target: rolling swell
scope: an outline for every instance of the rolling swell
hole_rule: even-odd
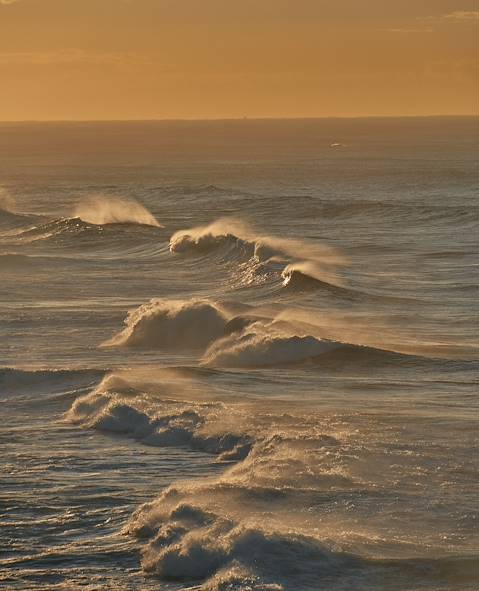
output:
[[[399,223],[423,225],[429,223],[439,224],[444,223],[448,224],[452,223],[461,224],[479,221],[479,208],[476,204],[460,205],[436,204],[435,203],[397,202],[392,203],[387,201],[362,199],[352,201],[320,201],[320,214],[332,219],[361,218],[368,218],[373,214],[376,219],[393,220]]]
[[[14,230],[23,226],[33,224],[44,217],[31,214],[19,213],[5,209],[0,206],[0,229],[3,231]],[[7,235],[11,233],[8,231]]]
[[[105,374],[104,370],[91,369],[67,370],[24,370],[6,367],[0,369],[0,394],[13,397],[18,394],[30,394],[35,395],[43,393],[48,394],[62,392],[72,389],[81,389],[90,388],[98,382]]]
[[[12,250],[20,248],[33,247],[38,251],[47,253],[49,257],[52,253],[59,258],[87,259],[93,257],[101,259],[132,259],[136,260],[156,258],[165,256],[168,252],[168,245],[163,228],[131,223],[118,223],[102,225],[97,225],[85,222],[78,218],[60,218],[18,230],[15,234],[3,235],[2,242]]]

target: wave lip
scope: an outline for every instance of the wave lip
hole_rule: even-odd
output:
[[[293,290],[302,291],[307,291],[319,289],[326,289],[330,291],[336,291],[345,289],[323,278],[320,270],[315,268],[315,266],[311,263],[304,262],[300,263],[290,264],[285,267],[281,275],[283,279],[283,286]]]
[[[170,252],[177,254],[188,254],[192,253],[209,254],[219,249],[225,249],[229,251],[237,250],[249,258],[254,255],[255,245],[246,237],[243,225],[239,222],[232,220],[225,220],[221,219],[209,225],[196,227],[186,230],[178,230],[170,239]]]
[[[103,345],[156,349],[203,349],[213,341],[223,335],[228,320],[223,310],[216,304],[205,300],[177,301],[153,300],[130,313],[125,320],[126,328],[120,333]]]

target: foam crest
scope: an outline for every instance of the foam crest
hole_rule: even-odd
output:
[[[136,200],[131,198],[106,196],[98,195],[100,196],[92,196],[82,201],[76,206],[73,216],[79,218],[85,222],[97,225],[128,223],[152,226],[157,227],[162,227],[152,214],[140,203]]]
[[[170,239],[170,250],[174,253],[189,253],[194,252],[209,253],[220,248],[236,249],[242,254],[259,262],[280,263],[287,264],[285,271],[287,277],[291,268],[287,263],[294,263],[298,271],[301,264],[303,268],[308,268],[308,274],[318,280],[334,284],[340,283],[336,270],[347,263],[346,259],[338,250],[328,246],[303,240],[284,238],[266,235],[256,231],[242,221],[229,218],[222,218],[206,226],[200,226],[176,232]]]
[[[186,253],[193,252],[208,253],[222,247],[240,248],[249,256],[254,255],[254,244],[250,242],[250,232],[244,224],[236,220],[228,219],[221,219],[209,225],[196,227],[186,230],[179,230],[170,238],[170,250],[174,253]]]
[[[283,331],[281,323],[259,321],[251,324],[239,332],[235,332],[213,343],[205,353],[203,360],[206,365],[238,367],[245,366],[266,366],[273,365],[277,366],[304,362],[340,347],[342,343],[320,339],[310,335],[292,333]]]
[[[133,437],[147,445],[186,447],[207,452],[228,463],[224,472],[203,479],[180,481],[163,490],[158,498],[138,508],[125,527],[125,531],[143,542],[142,569],[166,581],[183,581],[205,590],[236,590],[278,591],[282,589],[317,589],[319,580],[326,588],[338,576],[341,588],[395,588],[399,576],[403,578],[397,588],[410,584],[411,577],[420,582],[432,572],[440,581],[445,572],[442,564],[433,560],[409,561],[410,545],[401,559],[358,558],[357,551],[363,556],[381,556],[381,529],[384,525],[384,511],[396,511],[388,492],[409,471],[387,470],[397,442],[394,433],[374,432],[365,415],[362,429],[358,428],[357,417],[349,424],[314,409],[276,400],[273,411],[267,401],[200,401],[188,387],[177,397],[161,383],[153,395],[140,385],[142,376],[131,379],[128,372],[107,376],[94,391],[76,400],[67,416],[69,420],[86,427]],[[449,580],[454,580],[462,567],[470,570],[463,580],[471,582],[476,572],[463,560],[456,565],[448,563]],[[396,535],[400,548],[403,511],[399,506]],[[176,384],[174,371],[165,372],[165,386]],[[400,455],[396,461],[416,463],[418,458]]]
[[[239,523],[227,518],[205,514],[200,511],[192,518],[193,510],[188,511],[175,509],[169,515],[165,526],[160,527],[154,539],[143,553],[142,564],[145,570],[167,580],[208,580],[205,589],[226,588],[224,583],[240,585],[237,589],[244,589],[248,581],[255,590],[279,590],[284,588],[280,581],[284,581],[289,573],[296,570],[297,561],[301,558],[302,569],[310,569],[316,563],[314,571],[308,573],[309,577],[314,573],[330,574],[332,569],[347,566],[353,558],[336,556],[314,539],[292,533],[269,531],[257,523]]]
[[[94,391],[77,399],[66,415],[66,420],[86,427],[108,432],[122,434],[136,439],[148,445],[160,447],[186,446],[219,456],[219,461],[230,461],[240,459],[249,453],[251,445],[251,438],[249,434],[235,428],[234,421],[235,412],[228,414],[222,402],[195,403],[167,398],[158,398],[158,394],[152,397],[138,388],[131,382],[120,375],[113,374],[106,377]],[[167,387],[163,394],[169,393]]]
[[[140,507],[132,517],[126,528],[127,532],[139,538],[148,540],[142,556],[142,568],[166,580],[204,580],[204,589],[244,589],[247,582],[251,589],[281,590],[294,572],[296,584],[316,583],[319,576],[331,575],[335,570],[353,567],[358,559],[346,553],[332,551],[316,536],[301,533],[294,526],[288,494],[296,494],[305,479],[310,481],[314,478],[307,473],[322,459],[319,454],[308,460],[306,442],[302,442],[294,449],[294,438],[275,436],[257,445],[247,458],[215,480],[179,483],[166,489],[156,500]],[[337,443],[330,438],[320,444],[325,459]],[[330,483],[324,478],[316,480],[317,490],[328,490]],[[312,449],[314,444],[312,440],[308,443]]]
[[[183,301],[153,300],[130,313],[125,320],[126,328],[111,340],[104,344],[108,346],[122,346],[142,348],[191,349],[203,349],[214,340],[223,335],[227,321],[226,315],[220,306],[212,302],[200,300]]]

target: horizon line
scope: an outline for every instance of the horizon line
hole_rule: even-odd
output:
[[[224,117],[186,117],[156,118],[92,119],[88,118],[82,119],[22,119],[0,120],[0,124],[9,124],[32,123],[38,124],[53,123],[115,123],[168,122],[208,122],[265,121],[291,121],[314,120],[336,120],[381,119],[421,119],[444,118],[468,118],[479,117],[479,113],[460,114],[454,113],[447,113],[445,114],[433,114],[395,115],[354,115],[310,116],[286,116],[282,117],[272,116],[252,116]]]

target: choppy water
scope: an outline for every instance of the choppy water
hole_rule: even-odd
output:
[[[479,589],[478,398],[479,372],[479,120],[472,118],[419,119],[0,125],[0,382],[2,465],[0,488],[0,585],[8,589],[42,589],[367,590],[475,590]]]

